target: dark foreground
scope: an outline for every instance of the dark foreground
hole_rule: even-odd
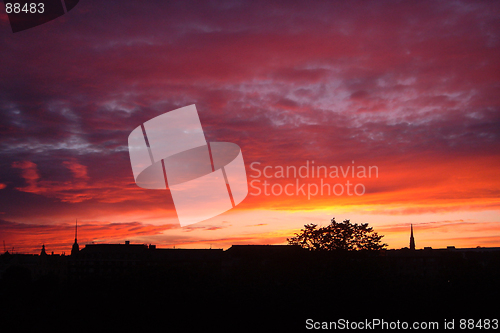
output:
[[[500,251],[466,253],[457,251],[426,253],[419,251],[388,252],[384,255],[364,253],[317,253],[241,247],[234,249],[221,260],[211,260],[196,264],[166,263],[128,269],[119,273],[80,274],[63,278],[52,272],[34,279],[28,270],[19,265],[13,265],[4,271],[0,292],[2,327],[10,323],[22,331],[47,327],[52,330],[110,330],[145,331],[149,329],[165,332],[200,332],[210,330],[239,332],[251,329],[267,332],[301,331],[313,326],[312,322],[327,322],[343,320],[367,322],[375,318],[389,322],[436,321],[442,331],[445,322],[454,321],[457,330],[461,319],[500,319],[498,301],[500,294]]]

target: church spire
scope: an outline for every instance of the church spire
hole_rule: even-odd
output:
[[[72,247],[71,254],[73,256],[77,255],[79,251],[79,246],[77,242],[77,220],[76,218],[75,225],[75,239],[74,243]]]
[[[415,250],[415,242],[413,234],[413,227],[411,223],[411,228],[410,243],[410,250]]]

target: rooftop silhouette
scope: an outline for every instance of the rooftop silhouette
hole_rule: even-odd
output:
[[[51,247],[43,244],[40,254],[17,254],[5,253],[0,256],[0,295],[4,304],[25,303],[34,304],[28,317],[37,318],[36,325],[55,312],[61,319],[61,326],[83,318],[90,327],[111,320],[114,326],[126,317],[141,318],[164,318],[168,312],[169,328],[176,324],[179,330],[226,327],[230,329],[247,322],[249,317],[256,318],[246,326],[267,327],[275,331],[303,327],[307,318],[316,318],[360,320],[376,317],[401,320],[425,320],[449,318],[492,318],[497,314],[491,306],[500,296],[500,248],[472,248],[414,249],[413,247],[396,250],[360,251],[310,251],[294,245],[234,245],[227,249],[188,249],[158,248],[154,245],[126,243],[118,244],[87,244],[80,250],[73,245],[71,256],[47,254],[46,249]],[[5,306],[4,310],[8,318],[25,318],[27,310]],[[456,303],[465,305],[458,309],[448,306]],[[410,239],[414,240],[412,227],[410,227]],[[75,226],[75,244],[77,244],[77,226]]]

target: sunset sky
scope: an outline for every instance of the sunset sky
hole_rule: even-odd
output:
[[[126,1],[112,2],[83,0],[70,12],[54,21],[14,34],[0,2],[0,239],[9,251],[38,254],[43,243],[49,252],[69,254],[74,238],[75,218],[79,223],[78,240],[81,248],[87,243],[143,243],[165,248],[225,248],[235,244],[283,244],[306,224],[327,225],[332,218],[371,225],[393,249],[408,246],[410,223],[414,226],[416,248],[500,246],[500,1]],[[192,104],[196,105],[207,142],[233,142],[241,148],[249,183],[257,179],[261,192],[249,186],[249,196],[233,209],[214,218],[181,228],[169,190],[144,190],[135,184],[128,152],[128,136],[135,127],[163,113]],[[277,166],[316,166],[339,167],[376,166],[377,176],[362,178],[339,172],[339,178],[323,178],[325,184],[364,184],[364,195],[305,195],[301,193],[264,195],[263,181],[278,189],[297,182],[321,186],[321,177],[274,178]],[[267,166],[271,179],[258,174]]]

